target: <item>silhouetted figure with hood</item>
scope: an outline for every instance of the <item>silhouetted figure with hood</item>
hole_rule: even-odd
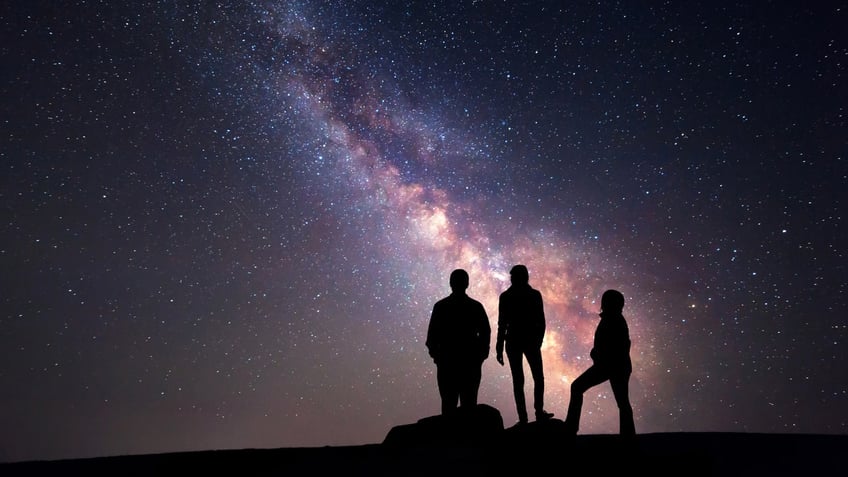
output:
[[[426,346],[437,367],[437,382],[441,399],[441,413],[447,414],[456,409],[459,405],[463,408],[474,408],[477,404],[478,392],[481,380],[482,364],[489,354],[490,349],[491,331],[489,320],[483,304],[465,294],[469,284],[469,275],[464,269],[455,269],[450,276],[451,295],[440,300],[434,305],[429,323]]]
[[[565,424],[566,431],[572,435],[578,432],[584,393],[592,387],[609,380],[619,410],[620,422],[620,434],[624,436],[635,436],[635,427],[632,408],[629,399],[629,380],[632,370],[630,355],[631,342],[629,336],[628,326],[622,314],[625,300],[623,294],[616,290],[607,290],[602,294],[600,320],[594,336],[594,344],[590,354],[593,364],[572,382],[570,398]]]
[[[512,377],[514,397],[519,420],[522,425],[528,421],[524,390],[524,371],[523,364],[526,357],[534,382],[534,405],[536,421],[550,419],[554,414],[544,411],[544,378],[541,348],[546,328],[546,323],[542,296],[540,292],[529,285],[529,271],[525,265],[516,265],[510,270],[511,286],[499,296],[499,311],[496,350],[496,360],[504,366],[503,353],[505,347]]]

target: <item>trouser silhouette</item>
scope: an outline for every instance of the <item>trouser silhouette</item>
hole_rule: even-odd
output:
[[[524,388],[525,378],[523,364],[523,359],[526,358],[534,383],[534,408],[537,415],[544,412],[543,406],[544,396],[544,379],[542,357],[540,347],[523,348],[515,346],[511,346],[508,342],[506,345],[506,352],[512,376],[514,397],[517,411],[520,422],[528,422]]]
[[[464,407],[476,407],[481,379],[481,363],[452,363],[437,365],[437,382],[441,399],[441,408],[443,415],[457,408],[458,404]]]
[[[628,436],[636,435],[632,407],[629,400],[629,381],[631,370],[626,370],[612,373],[594,364],[585,371],[572,383],[570,399],[565,424],[567,430],[572,433],[578,433],[580,417],[582,411],[583,395],[590,388],[609,380],[619,410],[620,434]]]

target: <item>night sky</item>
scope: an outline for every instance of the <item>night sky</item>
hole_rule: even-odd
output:
[[[450,270],[463,267],[470,273],[469,295],[484,303],[495,335],[498,294],[507,288],[512,264],[527,264],[531,284],[543,293],[548,329],[543,347],[547,409],[564,418],[571,381],[588,366],[601,293],[610,287],[623,291],[633,347],[630,392],[638,432],[848,433],[848,216],[848,113],[848,8],[835,2],[574,2],[459,0],[450,2],[292,1],[151,2],[147,1],[4,2],[2,6],[0,233],[0,461],[10,461],[220,449],[355,445],[381,442],[392,427],[440,413],[435,368],[424,344],[432,304],[449,293]],[[517,422],[508,368],[495,363],[494,342],[484,368],[479,400],[500,409],[506,427]],[[618,433],[618,413],[607,382],[587,392],[580,433]]]

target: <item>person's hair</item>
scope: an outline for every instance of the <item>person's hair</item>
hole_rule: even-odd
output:
[[[512,267],[510,271],[511,278],[514,283],[529,283],[529,273],[527,267],[524,265],[519,264]]]
[[[608,312],[620,312],[623,310],[625,299],[622,293],[616,290],[610,289],[603,293],[601,301],[601,310]]]
[[[455,290],[463,290],[467,289],[469,282],[469,275],[465,270],[461,269],[455,269],[450,275],[450,287]]]

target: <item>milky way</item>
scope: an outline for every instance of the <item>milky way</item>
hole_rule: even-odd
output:
[[[638,432],[704,431],[845,433],[848,425],[847,337],[843,208],[848,175],[846,164],[844,9],[836,5],[668,6],[547,2],[410,2],[393,6],[303,1],[189,6],[167,2],[76,3],[74,16],[48,4],[3,6],[3,215],[0,254],[3,266],[0,461],[233,448],[266,448],[379,443],[390,429],[440,412],[434,367],[423,343],[432,305],[450,292],[447,275],[457,267],[470,272],[469,294],[482,302],[496,331],[498,294],[506,289],[511,266],[523,262],[544,299],[548,330],[543,347],[547,409],[564,418],[571,381],[588,366],[601,292],[612,287],[625,293],[634,367],[630,390]],[[492,356],[484,364],[480,400],[499,409],[508,427],[516,421],[509,371]],[[606,382],[586,393],[581,433],[617,433],[618,412]]]

